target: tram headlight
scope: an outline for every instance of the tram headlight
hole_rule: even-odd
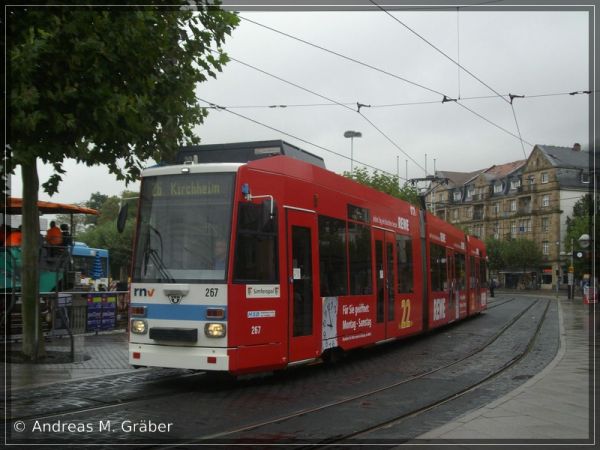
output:
[[[207,323],[205,326],[205,335],[210,338],[220,338],[225,337],[226,333],[226,328],[225,324],[219,323]]]
[[[132,320],[131,325],[131,331],[135,334],[146,334],[147,330],[147,324],[145,320]]]

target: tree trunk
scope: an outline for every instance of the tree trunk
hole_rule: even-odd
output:
[[[23,332],[22,353],[34,361],[45,356],[44,340],[41,328],[39,301],[39,214],[37,205],[38,197],[39,182],[36,163],[36,158],[32,162],[21,164],[23,189],[22,224],[22,274],[21,278],[22,286],[22,311]]]

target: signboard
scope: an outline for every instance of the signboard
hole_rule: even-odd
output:
[[[86,325],[87,331],[110,330],[114,329],[116,324],[116,296],[104,294],[88,294],[87,299],[87,318]]]

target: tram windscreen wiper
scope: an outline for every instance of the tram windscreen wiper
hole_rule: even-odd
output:
[[[148,245],[144,253],[145,267],[144,272],[148,271],[147,270],[148,264],[148,259],[151,259],[162,278],[158,281],[168,281],[174,283],[175,279],[172,277],[158,253],[157,251],[149,246]]]

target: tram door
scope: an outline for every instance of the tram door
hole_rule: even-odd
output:
[[[397,327],[395,323],[397,316],[395,301],[394,264],[394,256],[395,244],[394,233],[376,229],[374,231],[375,241],[376,281],[377,294],[376,319],[376,323],[385,322],[385,338],[393,337],[396,333]]]
[[[472,301],[468,303],[470,303],[470,307],[469,314],[470,314],[478,309],[480,304],[480,297],[481,293],[480,288],[480,263],[479,258],[470,257],[471,265],[471,278],[472,282],[471,289]]]
[[[320,352],[320,342],[317,338],[319,334],[316,318],[321,316],[321,309],[318,302],[318,262],[316,258],[316,214],[287,209],[287,243],[289,334],[289,362],[300,361],[316,357]]]

